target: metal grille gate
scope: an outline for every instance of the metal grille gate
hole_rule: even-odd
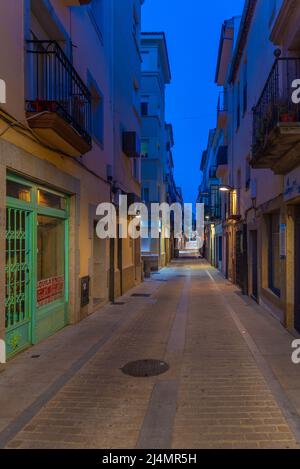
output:
[[[30,266],[29,229],[29,220],[30,212],[22,209],[8,207],[6,211],[6,248],[5,287],[6,294],[5,307],[5,322],[7,338],[8,353],[11,354],[18,351],[28,344],[30,340],[30,324],[29,299]]]

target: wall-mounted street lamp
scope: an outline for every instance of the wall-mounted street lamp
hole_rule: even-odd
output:
[[[220,184],[219,191],[224,192],[230,192],[234,191],[234,188],[232,186],[223,184],[221,186]]]

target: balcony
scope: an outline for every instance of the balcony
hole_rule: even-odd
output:
[[[300,58],[280,58],[275,61],[268,79],[258,103],[254,109],[253,124],[253,143],[251,164],[254,169],[265,168],[272,169],[274,173],[284,175],[299,165],[300,135],[300,107],[292,102],[292,81],[300,77]]]
[[[205,222],[208,223],[212,223],[216,222],[221,219],[221,206],[219,203],[218,205],[214,205],[210,206],[211,205],[205,205],[204,212]]]
[[[203,194],[204,196],[203,201],[205,206],[204,210],[204,214],[206,223],[213,223],[221,219],[221,200],[220,196],[219,185],[215,184],[212,184],[207,194]]]
[[[90,124],[91,120],[91,95],[88,89],[59,45],[54,41],[28,41],[27,45],[28,71],[29,76],[28,97],[26,101],[26,111],[28,123],[38,137],[48,145],[62,152],[75,157],[80,156],[91,150]]]

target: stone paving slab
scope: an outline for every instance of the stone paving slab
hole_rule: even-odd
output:
[[[44,350],[45,355],[39,364],[23,355],[12,361],[0,376],[0,388],[8,409],[6,416],[0,414],[0,422],[4,428],[8,420],[19,424],[6,445],[7,448],[127,448],[144,447],[149,438],[149,446],[160,448],[166,445],[175,448],[297,448],[298,444],[272,391],[243,336],[224,305],[224,296],[235,310],[241,311],[243,305],[249,309],[233,288],[203,261],[185,259],[174,263],[160,275],[169,282],[147,281],[137,292],[145,290],[152,294],[150,301],[125,297],[125,306],[106,307],[83,324],[62,332],[33,350]],[[47,358],[59,362],[67,348],[71,351],[81,336],[83,341],[73,353],[78,360],[86,351],[88,342],[97,343],[105,330],[109,338],[43,405],[22,427],[19,420],[26,406],[47,389],[46,380],[49,371],[49,386],[57,376],[69,370],[73,362],[69,358],[51,370],[49,366],[43,369],[43,380],[38,384],[38,373],[47,362]],[[124,375],[121,369],[127,362],[146,358],[167,359],[171,369],[161,377],[135,378]],[[36,391],[30,401],[26,394],[21,404],[13,407],[27,385],[26,373],[30,373],[30,388]],[[283,333],[279,324],[271,330],[276,342]],[[17,396],[9,396],[8,388],[14,382]],[[54,342],[58,346],[54,355],[52,348]],[[221,290],[217,291],[212,274]],[[116,321],[121,321],[118,328],[113,328]]]

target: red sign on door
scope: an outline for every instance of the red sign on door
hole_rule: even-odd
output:
[[[38,306],[42,306],[50,303],[56,300],[61,298],[63,296],[64,286],[64,279],[63,275],[58,277],[55,277],[39,281],[37,287],[37,302]]]

